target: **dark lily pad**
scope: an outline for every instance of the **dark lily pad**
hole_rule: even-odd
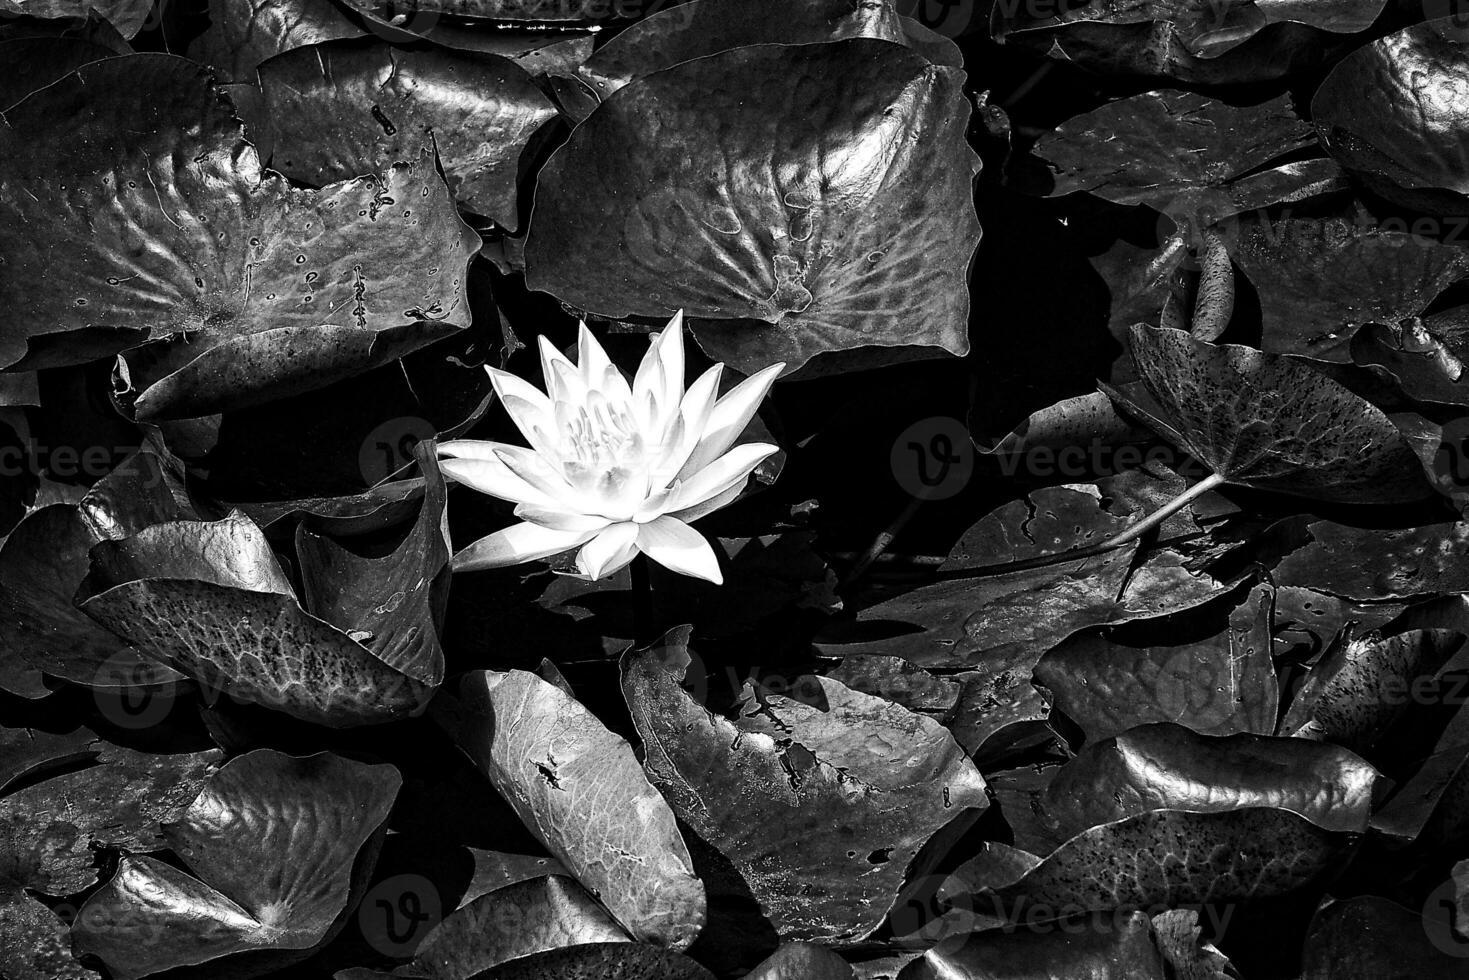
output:
[[[1296,360],[1236,345],[1212,345],[1179,330],[1138,325],[1131,332],[1134,359],[1156,406],[1147,406],[1119,393],[1113,396],[1173,443],[1199,460],[1227,482],[1330,501],[1350,503],[1386,503],[1420,500],[1430,492],[1412,449],[1385,413],[1336,382]]]
[[[1350,353],[1353,363],[1388,372],[1414,401],[1448,405],[1469,406],[1469,379],[1466,375],[1465,362],[1469,357],[1469,339],[1462,309],[1445,314],[1422,318],[1410,317],[1394,326],[1367,323],[1351,336]]]
[[[1379,737],[1411,708],[1413,685],[1433,677],[1465,643],[1464,635],[1450,630],[1415,630],[1389,637],[1371,635],[1339,644],[1314,666],[1281,723],[1282,734],[1329,741],[1362,752],[1372,747]]]
[[[304,720],[339,727],[376,723],[404,717],[423,709],[441,675],[442,665],[430,659],[438,645],[419,641],[413,627],[392,635],[380,654],[365,644],[373,637],[349,634],[358,623],[333,624],[306,612],[259,527],[238,511],[221,521],[160,523],[128,537],[102,542],[91,550],[91,568],[76,597],[82,611],[212,691],[275,708]],[[431,579],[440,569],[425,570],[420,574]],[[342,606],[361,615],[359,606]]]
[[[942,725],[892,703],[858,693],[826,678],[805,678],[792,686],[820,700],[816,705],[773,694],[749,694],[745,713],[735,720],[711,714],[678,685],[689,663],[686,629],[669,634],[663,647],[628,652],[622,663],[622,690],[648,754],[644,765],[683,822],[729,861],[782,938],[847,944],[875,932],[893,904],[916,856],[931,837],[967,823],[987,805],[983,779]],[[919,876],[926,870],[919,861],[911,871]]]
[[[7,940],[0,946],[0,972],[10,980],[100,980],[102,974],[83,965],[72,956],[68,925],[41,901],[24,894],[0,895],[0,928]]]
[[[1302,955],[1301,980],[1367,980],[1380,977],[1452,977],[1462,974],[1468,941],[1454,934],[1450,919],[1432,920],[1380,896],[1365,895],[1332,902],[1321,909],[1312,922]]]
[[[901,16],[890,2],[854,6],[846,0],[751,0],[735,6],[715,0],[688,0],[674,8],[658,11],[622,32],[602,47],[576,72],[602,102],[627,84],[668,67],[736,48],[765,43],[800,44],[837,41],[857,37],[869,37],[914,47],[936,64],[961,67],[958,48],[941,37],[932,45],[921,45],[908,27],[913,21]]]
[[[299,758],[260,748],[221,767],[177,821],[164,826],[164,838],[197,878],[147,855],[124,856],[114,877],[83,904],[73,933],[77,950],[99,956],[118,980],[128,980],[241,953],[269,951],[273,956],[258,955],[253,963],[279,965],[304,958],[338,928],[356,873],[370,875],[377,845],[369,847],[364,861],[358,856],[382,828],[402,781],[393,766],[358,763],[326,752]]]
[[[1344,748],[1298,739],[1242,734],[1217,737],[1198,734],[1181,726],[1163,723],[1143,726],[1089,745],[1061,768],[1039,799],[1040,818],[1053,847],[1086,830],[1137,814],[1158,810],[1182,810],[1197,813],[1228,812],[1269,807],[1297,813],[1326,831],[1365,834],[1378,772],[1357,756]]]
[[[1413,233],[1360,211],[1353,214],[1276,219],[1264,214],[1242,221],[1237,235],[1227,243],[1233,260],[1252,282],[1260,298],[1264,350],[1336,363],[1351,363],[1352,335],[1370,321],[1394,326],[1419,314],[1445,289],[1469,273],[1469,248]]]
[[[364,36],[367,32],[348,17],[330,0],[240,0],[232,3],[209,7],[210,22],[205,31],[189,43],[186,52],[191,59],[213,67],[219,80],[225,82],[254,83],[256,68],[272,57],[291,50],[335,40]]]
[[[1087,830],[1068,840],[1016,883],[975,895],[976,908],[1009,921],[1043,922],[1091,912],[1133,908],[1166,908],[1203,903],[1246,901],[1280,895],[1324,881],[1339,870],[1343,855],[1360,835],[1326,830],[1290,810],[1259,806],[1210,812],[1164,809],[1145,812]]]
[[[1368,29],[1385,6],[1384,0],[1335,0],[1318,4],[1214,3],[1203,0],[1128,0],[1121,3],[1091,0],[1072,6],[1026,5],[1010,0],[1003,0],[995,6],[993,30],[997,40],[1021,43],[1101,73],[1161,77],[1190,83],[1223,84],[1273,80],[1316,64],[1349,41],[1332,38]]]
[[[1120,100],[1069,120],[1037,142],[1034,153],[1049,162],[1055,174],[1055,195],[1086,191],[1120,204],[1147,204],[1197,231],[1227,217],[1291,197],[1290,186],[1313,187],[1335,167],[1302,167],[1298,162],[1262,171],[1269,162],[1315,143],[1311,126],[1295,114],[1286,95],[1253,106],[1237,107],[1193,93],[1159,90]]]
[[[993,929],[947,939],[898,973],[898,980],[976,980],[1003,976],[1007,980],[1038,980],[1057,977],[1085,977],[1097,980],[1164,980],[1169,976],[1163,956],[1155,944],[1149,917],[1142,912],[1132,912],[1111,922],[1083,924],[1081,928]]]
[[[0,40],[0,62],[10,66],[10,70],[0,81],[0,113],[4,112],[34,92],[54,82],[82,65],[116,55],[115,51],[97,42],[75,37],[37,37]]]
[[[1125,527],[1128,521],[1103,507],[1098,495],[1063,486],[1035,491],[1029,499],[1004,505],[967,532],[955,547],[947,567],[953,576],[861,610],[858,627],[843,637],[832,630],[821,647],[825,655],[872,654],[898,656],[925,667],[959,667],[1032,666],[1043,652],[1083,628],[1176,612],[1199,604],[1231,587],[1207,573],[1186,568],[1176,553],[1164,550],[1134,571],[1135,546],[1128,546],[1091,557],[1063,560],[1034,569],[1003,572],[1005,563],[1053,555],[1099,543]],[[993,573],[976,575],[975,569],[995,568]]]
[[[368,46],[348,40],[297,48],[259,66],[260,102],[244,114],[250,135],[270,146],[269,166],[296,181],[317,186],[380,170],[398,160],[415,158],[420,147],[432,142],[451,190],[460,204],[512,231],[518,226],[517,181],[521,156],[534,132],[558,113],[524,69],[507,59],[439,50],[405,51],[380,43]]]
[[[0,893],[14,898],[25,888],[52,895],[70,895],[95,883],[99,870],[94,864],[95,848],[106,847],[140,851],[162,847],[159,825],[186,808],[223,757],[219,751],[158,755],[107,745],[101,748],[95,765],[49,777],[0,798],[0,850],[4,870],[0,877]]]
[[[627,743],[607,729],[572,697],[532,673],[518,671],[478,672],[467,677],[463,689],[464,702],[447,723],[456,740],[484,772],[527,827],[597,899],[607,906],[635,939],[681,948],[692,942],[705,921],[705,894],[669,807],[649,783]]]
[[[1469,179],[1463,167],[1466,151],[1464,90],[1469,81],[1469,52],[1460,18],[1446,17],[1414,25],[1365,45],[1344,58],[1317,88],[1311,112],[1324,146],[1343,166],[1361,176],[1373,190],[1415,208],[1442,213],[1464,214],[1469,207]]]
[[[394,359],[466,325],[465,270],[479,240],[455,213],[450,194],[426,153],[379,176],[363,177],[318,191],[297,191],[262,169],[228,103],[214,90],[206,69],[174,56],[148,54],[109,59],[85,66],[9,110],[0,138],[0,253],[9,268],[0,295],[20,329],[7,332],[0,360],[7,366],[35,367],[93,360],[153,339],[159,343],[128,353],[117,369],[121,396],[140,419],[196,416],[307,390]]]
[[[469,902],[445,918],[422,940],[409,971],[438,980],[465,980],[503,963],[549,950],[584,944],[630,942],[626,934],[600,905],[574,881],[559,874],[528,879],[497,889]]]
[[[1413,528],[1386,530],[1359,528],[1323,520],[1310,523],[1307,528],[1311,541],[1285,557],[1271,572],[1277,582],[1310,588],[1347,599],[1379,601],[1420,597],[1440,593],[1469,592],[1469,568],[1464,559],[1469,550],[1469,523],[1431,524]]]
[[[97,483],[77,504],[52,504],[31,514],[6,540],[0,556],[0,647],[4,652],[3,688],[13,693],[36,699],[50,692],[43,675],[94,688],[154,688],[183,680],[181,674],[144,653],[79,610],[73,599],[88,570],[88,551],[101,540],[129,535],[151,524],[194,515],[173,495],[177,487],[160,458],[144,452],[124,461],[112,474]]]
[[[126,38],[134,38],[143,27],[153,9],[153,0],[0,0],[0,14],[28,16],[49,19],[82,18],[99,15],[112,25]]]
[[[967,271],[981,233],[972,206],[971,182],[979,161],[962,137],[971,110],[961,90],[963,74],[889,42],[859,38],[824,45],[752,45],[678,65],[622,88],[573,133],[542,170],[526,248],[527,283],[581,309],[617,319],[633,315],[664,318],[682,307],[706,352],[748,374],[779,360],[793,371],[817,354],[872,345],[938,346],[959,355],[967,351]],[[668,155],[663,148],[674,143],[688,147],[685,154]],[[783,124],[792,116],[806,121],[795,131]]]
[[[1109,636],[1090,631],[1074,635],[1045,654],[1035,666],[1034,681],[1049,691],[1056,707],[1085,731],[1089,742],[1112,737],[1138,725],[1169,721],[1209,736],[1238,733],[1273,734],[1278,708],[1277,682],[1271,647],[1273,589],[1261,585],[1252,590],[1245,602],[1229,612],[1227,622],[1207,621],[1200,636],[1172,629],[1167,643],[1129,642],[1117,635]]]

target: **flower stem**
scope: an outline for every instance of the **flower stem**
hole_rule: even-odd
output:
[[[966,568],[938,575],[940,579],[980,577],[1029,570],[1101,555],[1130,543],[1161,524],[1170,516],[1187,506],[1196,499],[1226,482],[1222,475],[1214,473],[1188,488],[1149,515],[1099,544],[1028,558],[996,565]]]
[[[648,560],[647,555],[639,553],[629,565],[634,615],[634,642],[636,647],[644,647],[650,645],[657,639],[652,590],[650,582]]]

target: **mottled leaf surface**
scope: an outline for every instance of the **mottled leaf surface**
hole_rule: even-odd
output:
[[[1162,412],[1154,415],[1133,402],[1131,406],[1164,435],[1229,482],[1335,502],[1362,503],[1404,502],[1423,498],[1428,490],[1412,450],[1385,413],[1333,380],[1295,360],[1237,345],[1215,345],[1195,339],[1181,330],[1138,325],[1130,333],[1140,375]]]
[[[623,692],[647,752],[645,767],[683,821],[730,861],[783,939],[847,943],[874,932],[894,901],[910,863],[926,841],[958,818],[971,818],[987,805],[983,780],[945,729],[930,719],[824,678],[812,678],[820,692],[820,706],[765,694],[735,721],[709,713],[678,685],[688,665],[687,638],[674,633],[669,646],[628,653],[622,664]]]
[[[692,942],[705,920],[705,895],[668,805],[649,784],[629,746],[562,690],[527,671],[479,672],[468,677],[462,690],[464,715],[455,724],[457,741],[487,776],[525,824],[635,938],[682,948]]]

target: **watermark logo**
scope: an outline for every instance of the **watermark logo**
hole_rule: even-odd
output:
[[[912,496],[929,500],[940,500],[954,496],[964,489],[972,478],[975,460],[975,450],[966,427],[955,418],[936,416],[912,424],[894,441],[890,454],[891,471],[899,486]]]
[[[936,33],[952,38],[988,29],[985,17],[980,14],[977,0],[904,0],[899,5],[899,12],[911,18],[924,27]]]
[[[427,935],[443,918],[442,898],[433,883],[421,875],[404,874],[389,878],[375,885],[367,894],[358,909],[358,922],[362,935],[371,947],[389,958],[406,958],[411,956]]]
[[[94,701],[103,717],[121,729],[142,730],[161,724],[171,711],[176,699],[178,684],[161,667],[140,660],[133,653],[121,652],[108,658],[97,671]]]
[[[1441,884],[1428,895],[1422,908],[1422,914],[1425,932],[1430,943],[1441,952],[1456,958],[1469,958],[1469,937],[1465,936],[1462,930],[1468,927],[1458,896],[1455,882],[1451,879]]]
[[[433,438],[437,433],[435,426],[421,417],[406,416],[388,420],[375,427],[362,442],[358,459],[361,475],[369,486],[376,485],[404,468],[414,461],[414,449],[421,440]]]

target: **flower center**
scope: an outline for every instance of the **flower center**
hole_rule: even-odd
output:
[[[563,468],[568,481],[578,489],[594,494],[604,502],[604,517],[626,519],[647,494],[647,464],[644,438],[631,412],[624,406],[609,404],[605,399],[593,398],[590,405],[580,407],[563,425]]]

